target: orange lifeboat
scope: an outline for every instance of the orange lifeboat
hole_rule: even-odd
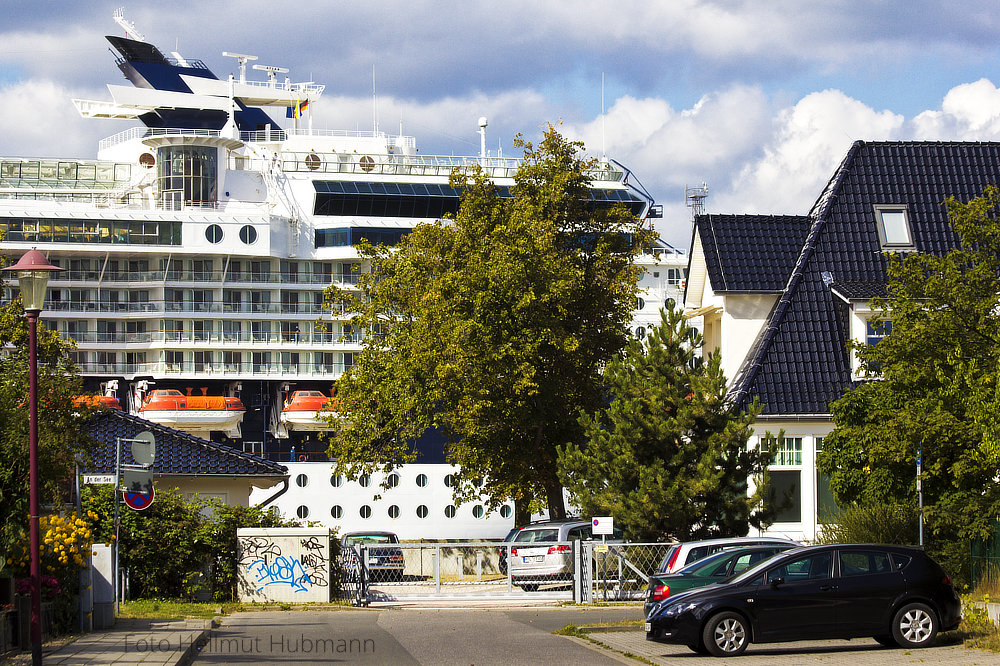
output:
[[[315,390],[296,390],[291,393],[285,401],[279,417],[280,423],[288,430],[308,431],[330,429],[330,423],[324,419],[334,414],[337,403],[321,391]]]
[[[113,395],[84,395],[75,397],[73,401],[75,406],[82,407],[88,407],[92,409],[114,409],[121,410],[121,406],[117,397]]]
[[[138,411],[141,417],[159,424],[196,434],[220,431],[231,437],[239,437],[241,424],[246,408],[238,397],[222,396],[207,396],[207,389],[202,389],[202,395],[191,395],[191,389],[185,394],[176,389],[153,389],[146,394]]]

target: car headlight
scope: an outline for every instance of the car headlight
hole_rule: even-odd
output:
[[[677,616],[695,609],[699,603],[692,601],[689,602],[685,602],[668,607],[661,614],[668,617]]]

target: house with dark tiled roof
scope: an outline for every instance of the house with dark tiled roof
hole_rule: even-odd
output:
[[[859,379],[857,362],[847,350],[848,340],[877,342],[869,300],[885,293],[887,252],[928,252],[942,254],[958,245],[943,203],[950,195],[964,201],[981,194],[986,186],[1000,184],[1000,143],[944,142],[855,142],[806,217],[721,216],[707,215],[697,217],[692,248],[686,307],[705,316],[706,347],[719,349],[731,383],[730,398],[743,408],[756,398],[764,409],[755,426],[755,439],[784,430],[784,437],[772,445],[776,453],[770,476],[778,492],[790,491],[793,501],[769,531],[804,539],[815,538],[818,515],[832,506],[828,483],[815,472],[815,455],[832,426],[830,404]]]
[[[249,453],[166,427],[116,409],[99,412],[89,428],[90,435],[98,443],[86,474],[114,474],[116,451],[119,441],[123,442],[121,464],[135,465],[128,440],[135,439],[141,432],[150,431],[155,439],[155,458],[151,468],[155,488],[177,488],[182,494],[217,498],[230,505],[248,506],[251,488],[272,489],[262,503],[267,503],[288,487],[288,471],[284,466]]]

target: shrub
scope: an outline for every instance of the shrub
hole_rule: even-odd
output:
[[[850,504],[821,519],[821,530],[816,541],[823,543],[879,543],[909,545],[917,544],[919,535],[918,513],[915,506],[884,504],[863,505],[859,504]]]

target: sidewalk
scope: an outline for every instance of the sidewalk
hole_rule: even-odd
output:
[[[212,626],[213,620],[168,620],[119,618],[113,629],[84,634],[65,644],[47,645],[43,647],[43,662],[47,665],[112,664],[123,666],[129,664],[153,664],[171,666],[189,663],[197,650],[199,642]],[[31,650],[9,656],[3,664],[31,664]]]

